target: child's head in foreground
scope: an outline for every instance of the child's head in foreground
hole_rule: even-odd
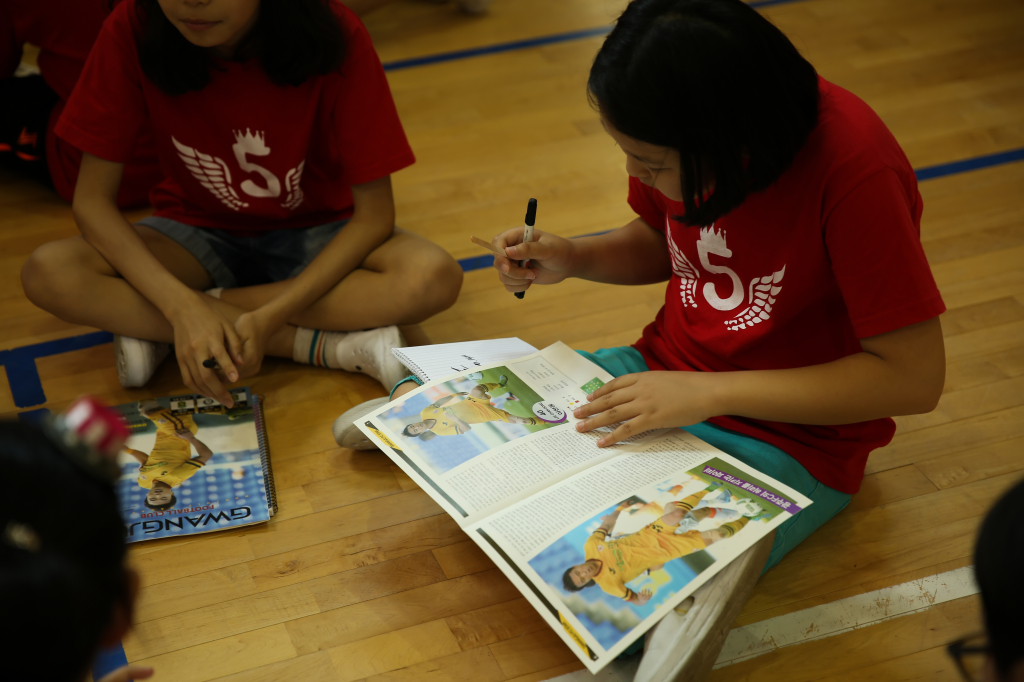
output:
[[[1024,581],[1024,525],[1020,520],[1020,511],[1024,506],[1024,481],[1021,481],[998,501],[984,519],[975,550],[975,577],[981,593],[989,650],[985,674],[985,682],[1024,682]]]
[[[18,680],[76,681],[84,679],[96,651],[118,641],[129,628],[137,578],[124,564],[125,550],[123,528],[112,484],[80,467],[37,426],[19,421],[1,421],[0,426],[0,556],[0,616],[8,625],[0,644],[5,679]]]
[[[818,121],[818,78],[814,69],[781,31],[741,0],[635,0],[629,4],[598,53],[589,75],[588,90],[606,128],[627,155],[627,172],[671,199],[685,203],[683,223],[706,227],[742,203],[748,194],[768,188],[790,165]]]

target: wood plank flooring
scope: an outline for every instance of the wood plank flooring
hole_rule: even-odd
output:
[[[511,585],[423,492],[381,455],[336,448],[328,427],[339,412],[385,391],[368,378],[269,360],[251,386],[264,396],[282,513],[268,525],[219,534],[133,545],[130,554],[144,581],[135,630],[123,643],[129,661],[155,665],[158,681],[539,681],[583,667]],[[863,488],[846,510],[763,577],[736,624],[741,625],[968,565],[980,518],[1001,493],[1024,474],[1024,161],[923,181],[922,241],[949,310],[943,317],[949,368],[945,392],[936,412],[901,419],[893,444],[871,455]],[[539,198],[539,226],[569,237],[614,228],[630,221],[623,158],[596,120],[583,91],[590,62],[602,39],[597,37],[389,72],[389,81],[419,163],[394,177],[399,224],[440,244],[459,259],[482,253],[468,241],[520,223],[527,197]],[[865,99],[889,125],[916,169],[1024,147],[1024,6],[1013,0],[801,0],[764,9],[825,76]],[[558,340],[585,350],[633,342],[661,305],[663,286],[619,288],[574,281],[530,292],[522,302],[502,292],[490,271],[469,272],[457,305],[421,326],[432,343],[516,335],[540,347]],[[942,645],[979,628],[979,605],[973,596],[818,642],[799,645],[718,670],[711,680],[958,680]],[[366,18],[383,62],[605,25],[624,7],[622,0],[496,0],[490,15],[474,18],[458,15],[453,6],[402,0]],[[77,233],[69,207],[47,190],[0,175],[0,348],[12,348],[93,331],[64,323],[34,308],[23,296],[18,275],[22,261],[40,243]],[[51,409],[59,409],[85,390],[115,403],[182,390],[176,368],[166,364],[143,392],[118,387],[110,345],[40,359],[36,362]],[[0,413],[12,417],[17,411],[6,381],[0,381]]]

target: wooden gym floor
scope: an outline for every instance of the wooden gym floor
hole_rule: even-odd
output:
[[[123,643],[129,661],[155,665],[158,680],[331,680],[541,681],[582,667],[507,581],[424,493],[381,454],[337,449],[328,428],[339,413],[384,391],[369,378],[269,360],[251,386],[264,396],[281,511],[271,524],[185,540],[164,540],[131,546],[130,557],[144,581],[135,630]],[[762,579],[737,626],[969,565],[977,525],[990,504],[1024,473],[1024,163],[1012,162],[924,181],[923,243],[949,310],[942,318],[949,362],[945,394],[935,413],[901,419],[894,443],[872,455],[862,490],[845,511]],[[488,236],[521,222],[527,197],[539,198],[539,226],[569,236],[615,228],[630,220],[623,159],[585,101],[585,78],[600,36],[392,71],[389,80],[419,163],[395,176],[399,225],[438,241],[458,259],[478,255],[469,235]],[[917,169],[1024,148],[1024,6],[1012,0],[799,0],[762,9],[792,38],[825,77],[861,96],[882,116]],[[516,335],[540,347],[560,339],[581,350],[633,342],[661,305],[663,285],[626,289],[573,281],[517,300],[500,289],[489,270],[469,272],[458,305],[421,326],[431,343]],[[942,645],[980,627],[978,599],[972,595],[845,634],[787,648],[715,671],[711,680],[958,680]],[[621,0],[498,0],[485,18],[462,17],[450,6],[401,0],[366,20],[384,62],[608,25],[624,4]],[[70,208],[48,191],[5,175],[0,190],[0,349],[12,349],[94,331],[61,322],[34,308],[22,295],[18,273],[25,256],[46,240],[76,234]],[[36,360],[49,408],[58,409],[84,391],[116,403],[183,390],[175,366],[167,363],[143,392],[119,388],[109,343]],[[9,417],[20,411],[5,381],[0,383],[0,413]]]

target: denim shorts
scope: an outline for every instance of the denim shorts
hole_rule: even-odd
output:
[[[206,269],[213,281],[213,287],[235,288],[276,282],[296,277],[327,245],[348,221],[343,220],[306,228],[269,230],[253,236],[239,236],[229,231],[212,228],[195,227],[165,218],[152,216],[138,222],[168,237],[186,249]]]

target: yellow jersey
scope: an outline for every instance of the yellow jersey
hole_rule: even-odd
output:
[[[432,419],[437,421],[430,430],[437,435],[457,435],[463,433],[451,417],[451,415],[468,424],[472,424],[493,421],[509,422],[509,413],[494,407],[486,400],[479,399],[471,396],[467,397],[459,402],[442,407],[429,406],[421,411],[421,420],[426,421]]]
[[[650,524],[635,533],[613,540],[607,539],[607,533],[600,528],[591,535],[584,546],[585,560],[598,560],[602,568],[592,580],[608,594],[628,600],[634,592],[625,585],[652,567],[706,548],[699,531],[694,531],[678,535],[674,534],[675,526],[668,526],[659,521]]]
[[[156,425],[156,438],[153,449],[149,455],[146,462],[139,470],[138,483],[141,487],[150,489],[155,481],[160,481],[172,487],[177,487],[185,480],[196,473],[204,464],[192,458],[192,446],[190,442],[178,437],[175,432],[184,428],[194,434],[199,430],[191,415],[174,415],[170,409],[164,409],[152,415],[144,415]]]

